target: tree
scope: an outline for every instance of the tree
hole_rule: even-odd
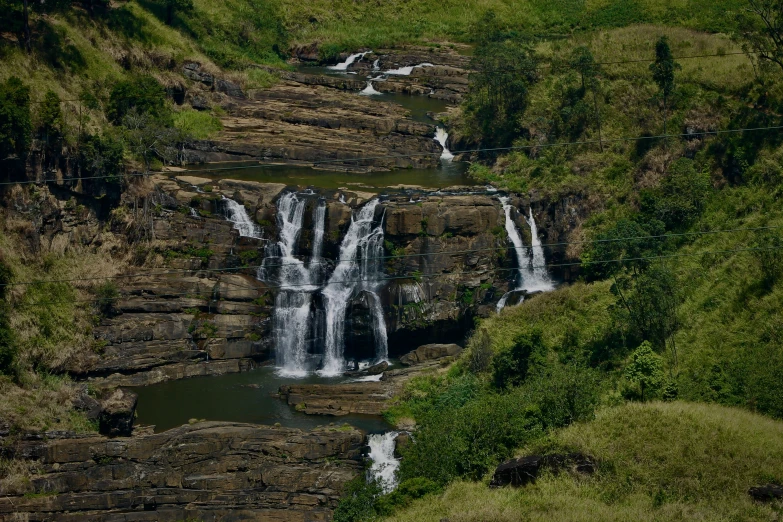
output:
[[[150,76],[141,76],[131,80],[121,81],[114,85],[110,94],[110,98],[107,109],[107,115],[110,121],[116,124],[121,124],[124,118],[132,109],[136,109],[137,114],[145,114],[153,118],[160,119],[170,118],[169,110],[166,104],[166,94],[165,90],[156,79]]]
[[[620,219],[613,226],[597,236],[593,242],[586,248],[581,257],[584,264],[587,277],[592,280],[601,279],[612,276],[624,270],[630,270],[634,276],[639,275],[649,264],[648,257],[660,255],[664,246],[663,240],[660,236],[666,231],[663,223],[654,219],[645,220],[640,216],[635,219]]]
[[[656,54],[655,61],[649,66],[655,81],[663,98],[664,105],[663,109],[664,121],[664,134],[667,134],[667,103],[669,98],[675,89],[675,72],[682,67],[675,61],[670,48],[667,37],[663,36],[657,41],[655,50]]]
[[[665,266],[659,265],[653,265],[633,280],[633,285],[629,292],[621,298],[629,314],[630,326],[640,338],[651,342],[656,348],[661,349],[670,348],[675,366],[677,363],[677,354],[674,335],[679,326],[677,315],[677,307],[679,303],[679,293],[675,274]]]
[[[131,152],[144,162],[145,172],[149,172],[153,159],[158,159],[166,163],[173,163],[177,158],[178,152],[175,145],[183,140],[183,134],[177,129],[169,126],[159,119],[153,117],[148,113],[140,113],[135,107],[124,116],[122,123],[124,130],[125,142]]]
[[[603,151],[601,124],[601,119],[597,101],[600,84],[598,77],[600,73],[600,66],[596,63],[590,50],[587,47],[581,46],[573,50],[568,64],[579,73],[581,80],[581,88],[584,94],[591,90],[593,96],[595,119],[597,127],[599,139],[599,148]]]
[[[520,121],[528,106],[530,86],[537,81],[537,60],[531,47],[525,41],[506,39],[493,14],[489,12],[474,29],[474,39],[478,42],[471,64],[474,72],[470,76],[470,86],[464,107],[466,120],[471,133],[484,145],[490,147],[504,147],[509,145],[521,134]]]
[[[121,173],[123,165],[124,148],[122,142],[112,137],[111,135],[106,134],[102,136],[95,135],[85,137],[79,152],[79,160],[83,173],[90,177],[106,177],[110,181]]]
[[[0,84],[0,162],[13,154],[22,160],[27,157],[31,143],[32,127],[30,113],[30,92],[28,87],[23,84],[19,78],[13,76],[5,82]]]
[[[166,25],[173,25],[174,16],[175,12],[185,12],[193,10],[193,0],[161,0],[166,10]]]
[[[664,222],[668,229],[677,229],[687,225],[697,218],[702,212],[704,205],[712,190],[709,173],[705,171],[697,171],[693,161],[687,158],[680,158],[671,164],[665,177],[657,189],[642,191],[640,195],[640,204],[642,212],[657,220]]]
[[[748,5],[738,18],[739,31],[744,41],[743,47],[746,52],[753,55],[758,59],[777,66],[783,69],[783,0],[748,0]]]
[[[495,355],[492,365],[494,385],[501,390],[510,386],[518,386],[527,378],[530,368],[545,357],[546,351],[541,330],[537,329],[528,332],[523,332],[514,339],[514,346]]]
[[[652,345],[645,340],[631,356],[630,361],[625,369],[625,377],[631,385],[638,387],[640,400],[644,401],[658,393],[663,387],[665,379],[663,368],[663,359],[652,349]]]
[[[54,92],[50,90],[45,93],[44,99],[39,108],[38,121],[38,133],[44,144],[44,150],[50,153],[54,151],[57,144],[60,143],[64,135],[65,128],[61,106],[61,101],[59,96]]]

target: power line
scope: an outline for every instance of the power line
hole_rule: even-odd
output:
[[[220,273],[283,267],[290,266],[299,266],[305,262],[300,263],[295,262],[254,265],[249,266],[208,269],[172,269],[163,271],[78,278],[15,282],[0,284],[0,288],[7,287],[63,283],[96,281],[181,274],[186,273]],[[644,236],[638,236],[589,240],[570,242],[541,243],[541,247],[547,248],[578,245],[625,242],[644,240],[666,239],[680,237],[700,236],[726,233],[753,232],[782,229],[783,226],[767,226],[761,227],[725,229]],[[517,250],[515,246],[508,245],[490,248],[457,250],[448,252],[419,253],[369,257],[363,259],[369,261],[377,261],[436,256],[453,256],[487,252],[495,252],[501,250]],[[300,260],[313,259],[312,256],[299,256]],[[266,259],[282,259],[276,256],[271,256]]]
[[[313,288],[313,292],[320,290],[331,285],[362,283],[367,282],[381,284],[389,281],[402,280],[440,278],[456,275],[466,275],[491,272],[511,272],[519,270],[519,268],[498,268],[479,271],[475,270],[434,274],[412,274],[401,276],[393,276],[374,279],[364,279],[329,281],[322,286],[311,284],[271,285],[264,283],[264,289],[292,290],[298,288]],[[751,252],[783,250],[783,247],[759,247],[751,248],[710,251],[695,253],[687,253],[653,256],[643,256],[632,258],[622,258],[609,260],[587,261],[529,266],[530,269],[543,268],[553,268],[588,265],[622,263],[637,261],[656,260],[689,257],[701,257],[709,255],[718,255]],[[128,295],[108,298],[99,298],[80,301],[86,303],[96,303],[104,301],[114,301],[136,297],[144,297],[143,295],[139,296]],[[43,300],[11,306],[15,307],[34,306],[38,304],[55,304],[65,302],[79,302],[70,299],[66,301],[47,301]],[[182,296],[200,296],[196,293],[189,292],[181,293],[166,293],[165,297]],[[238,287],[257,290],[260,288],[238,285]],[[214,290],[208,295],[202,297],[214,296]]]
[[[290,162],[275,164],[267,164],[245,165],[230,167],[222,167],[207,169],[183,169],[175,171],[157,171],[149,173],[135,173],[120,175],[83,177],[59,180],[27,180],[11,182],[0,182],[0,186],[11,185],[78,182],[82,180],[105,179],[118,179],[124,177],[142,177],[150,174],[179,175],[185,173],[202,173],[236,170],[285,167],[296,166],[311,167],[317,165],[350,163],[381,159],[394,159],[433,156],[441,157],[442,151],[434,152],[410,153],[352,158],[321,160],[300,163]],[[473,149],[450,151],[454,154],[470,154],[480,152],[496,152],[537,149],[567,146],[602,144],[620,142],[651,140],[670,138],[692,138],[702,136],[717,136],[723,134],[729,134],[777,130],[783,129],[783,125],[774,126],[732,129],[673,134],[664,134],[649,136],[630,137],[596,140],[587,140],[531,145]]]

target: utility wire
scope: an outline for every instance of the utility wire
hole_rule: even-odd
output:
[[[310,162],[269,164],[244,165],[229,167],[219,167],[207,169],[181,169],[174,171],[157,171],[149,173],[135,173],[122,175],[84,177],[59,180],[27,180],[11,182],[0,182],[0,186],[11,185],[78,182],[82,180],[103,179],[117,179],[123,177],[143,177],[151,174],[180,175],[186,173],[203,173],[250,169],[273,168],[296,166],[311,167],[316,165],[349,163],[381,159],[390,159],[409,158],[427,156],[440,156],[442,152],[406,153],[387,155],[325,160],[318,160]],[[668,138],[692,138],[702,136],[717,136],[723,134],[729,134],[777,130],[783,129],[783,125],[775,126],[729,129],[688,133],[670,134],[663,134],[651,136],[626,137],[598,140],[588,140],[531,145],[473,149],[450,151],[454,154],[467,154],[479,152],[495,152],[549,148],[556,147],[633,141],[652,140]]]
[[[264,289],[292,290],[298,288],[313,288],[313,292],[332,285],[360,283],[367,282],[381,284],[389,281],[400,280],[443,278],[454,275],[464,275],[493,272],[516,272],[520,268],[497,268],[480,271],[474,270],[470,271],[450,272],[435,274],[412,274],[401,276],[393,276],[374,279],[363,279],[332,281],[328,281],[322,286],[311,284],[271,285],[264,283]],[[606,260],[592,261],[581,261],[568,263],[548,264],[525,267],[530,269],[543,268],[549,268],[620,263],[635,261],[657,260],[690,257],[701,257],[711,255],[733,254],[737,253],[781,250],[783,247],[759,247],[751,248],[710,251],[695,253],[687,253]],[[114,301],[136,297],[144,298],[144,295],[131,295],[106,298],[99,298],[80,301],[87,303],[95,303],[103,301]],[[11,307],[18,307],[35,306],[39,304],[55,304],[65,302],[81,302],[70,300],[52,301],[41,300],[30,303],[21,303]],[[163,297],[184,296],[199,296],[199,294],[191,292],[184,292],[179,294],[173,293],[168,293]],[[257,290],[260,288],[238,285],[239,287]],[[215,295],[213,291],[204,298]]]
[[[4,287],[25,286],[60,283],[81,282],[156,276],[189,273],[197,274],[202,273],[217,273],[285,267],[290,266],[301,266],[305,260],[313,260],[312,256],[298,256],[303,262],[273,263],[268,263],[257,265],[211,269],[171,269],[162,271],[78,278],[15,282],[0,284],[0,288]],[[767,226],[763,227],[725,229],[644,236],[638,236],[619,238],[613,238],[566,242],[544,243],[539,246],[546,248],[577,245],[624,242],[710,235],[727,233],[752,232],[783,229],[783,226]],[[490,248],[458,250],[447,252],[419,253],[369,257],[362,260],[368,261],[389,260],[437,256],[455,256],[486,252],[496,252],[500,250],[517,250],[516,246],[509,245]],[[270,256],[266,259],[283,259],[277,256]]]

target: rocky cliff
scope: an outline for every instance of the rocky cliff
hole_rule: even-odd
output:
[[[363,434],[349,427],[333,427],[307,432],[294,429],[230,423],[207,422],[184,426],[159,434],[145,434],[124,438],[108,438],[61,433],[30,435],[3,447],[4,457],[23,458],[33,471],[28,477],[11,476],[0,480],[0,521],[90,521],[127,520],[150,521],[204,520],[217,521],[250,520],[286,522],[328,521],[345,484],[360,472]]]

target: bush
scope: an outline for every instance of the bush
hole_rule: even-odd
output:
[[[697,172],[692,160],[685,158],[680,158],[672,164],[667,175],[658,189],[643,191],[640,196],[641,211],[645,214],[664,223],[668,229],[680,229],[695,220],[701,213],[705,203],[712,189],[708,172]]]
[[[89,135],[84,138],[79,152],[80,156],[79,160],[83,173],[89,176],[107,177],[107,181],[114,181],[116,176],[121,175],[124,164],[124,146],[122,142],[108,134],[101,135]]]
[[[542,331],[537,328],[531,331],[519,334],[514,340],[513,346],[496,354],[492,363],[492,372],[494,385],[499,389],[504,389],[510,386],[517,386],[524,382],[527,377],[531,365],[531,361],[542,360],[546,357],[546,348],[543,342]]]
[[[107,113],[109,120],[116,124],[120,124],[125,116],[134,108],[141,114],[146,114],[155,119],[168,119],[170,115],[166,102],[166,93],[164,89],[156,79],[150,76],[141,76],[134,79],[119,81],[111,90]]]

